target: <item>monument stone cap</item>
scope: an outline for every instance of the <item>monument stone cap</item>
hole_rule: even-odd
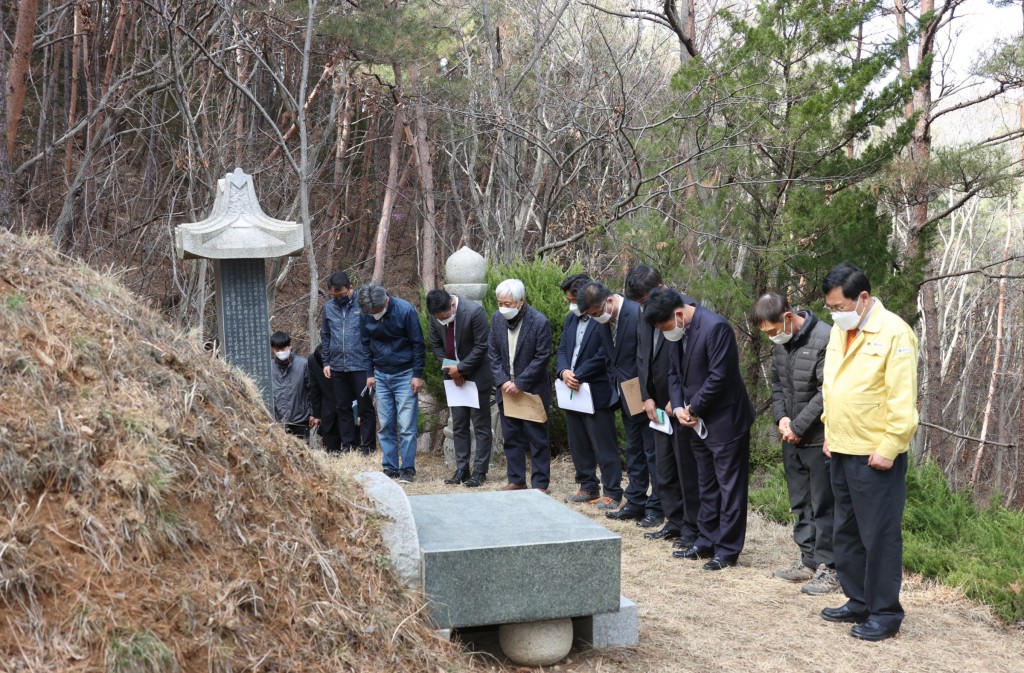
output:
[[[215,201],[207,218],[199,222],[178,225],[175,230],[175,248],[179,258],[238,259],[268,258],[297,255],[304,249],[304,235],[300,223],[273,219],[263,212],[256,197],[252,176],[237,168],[233,172],[218,180]]]

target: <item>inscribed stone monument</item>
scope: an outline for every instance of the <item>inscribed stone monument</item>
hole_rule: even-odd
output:
[[[251,376],[259,388],[267,408],[272,409],[272,400],[269,343],[270,331],[264,262],[266,258],[297,255],[305,248],[302,227],[297,223],[273,219],[263,212],[256,197],[252,177],[237,169],[218,181],[215,200],[207,219],[177,226],[175,232],[175,245],[178,258],[204,258],[213,260],[215,280],[219,340],[226,360]]]

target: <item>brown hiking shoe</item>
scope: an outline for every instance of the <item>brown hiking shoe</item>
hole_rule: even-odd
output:
[[[806,594],[813,595],[823,595],[840,592],[841,588],[835,569],[830,568],[824,564],[819,565],[812,579],[801,587],[801,591]]]
[[[599,496],[598,494],[581,489],[572,495],[566,497],[565,501],[569,503],[575,503],[590,502]]]
[[[614,510],[618,509],[621,500],[615,500],[609,497],[603,496],[589,501],[589,504],[593,505],[600,510]]]
[[[774,571],[773,575],[781,579],[792,582],[807,582],[815,576],[815,571],[804,564],[799,558],[796,563],[791,567]]]

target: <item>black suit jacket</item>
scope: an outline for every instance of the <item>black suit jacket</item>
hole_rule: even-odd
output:
[[[641,393],[643,400],[653,399],[657,407],[662,408],[669,402],[668,381],[669,361],[668,352],[678,345],[668,341],[659,334],[656,343],[653,347],[655,327],[649,324],[643,319],[641,310],[638,323],[637,344],[637,364]]]
[[[310,359],[308,370],[310,379],[309,396],[313,416],[320,419],[320,433],[329,432],[337,422],[337,405],[332,382],[324,376],[323,371],[324,367],[321,349],[318,345]]]
[[[607,358],[607,364],[613,380],[613,385],[617,386],[626,381],[637,377],[639,372],[638,359],[638,334],[640,308],[638,303],[623,297],[616,321],[616,328],[614,344],[612,339],[610,325],[606,325],[606,329],[601,331]]]
[[[689,405],[691,413],[703,420],[708,432],[707,441],[721,443],[730,441],[746,433],[753,423],[754,413],[740,372],[738,348],[732,327],[722,316],[698,305],[683,342],[679,342],[669,351],[669,390],[673,409]]]
[[[550,404],[551,382],[548,367],[552,346],[551,324],[541,312],[526,304],[516,346],[514,383],[522,391],[540,395],[546,407]],[[496,399],[500,405],[502,401],[501,385],[511,380],[509,364],[508,323],[498,311],[492,315],[489,343],[489,360],[496,390]]]
[[[490,328],[484,308],[478,302],[459,296],[457,302],[455,317],[455,349],[456,357],[459,361],[458,369],[466,379],[474,382],[481,391],[493,387],[494,380],[488,357]],[[447,328],[432,317],[429,320],[429,343],[431,351],[440,364],[445,358],[445,350],[447,339]]]
[[[610,379],[604,343],[606,338],[610,341],[607,327],[592,319],[587,321],[575,367],[572,367],[572,355],[576,345],[576,332],[581,318],[570,312],[565,320],[559,346],[556,353],[556,373],[559,378],[564,370],[570,370],[581,383],[588,382],[595,409],[607,409],[618,401],[618,392]]]

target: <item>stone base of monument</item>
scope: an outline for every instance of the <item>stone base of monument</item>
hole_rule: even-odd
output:
[[[497,628],[501,648],[510,660],[525,665],[545,665],[564,659],[575,639],[604,647],[636,642],[635,604],[625,601],[633,610],[632,617],[614,618],[624,604],[620,598],[620,538],[593,521],[540,492],[527,490],[514,492],[478,492],[409,497],[422,555],[422,586],[429,599],[430,617],[440,629],[454,629],[460,638],[474,634],[485,637]],[[618,626],[634,628],[633,635],[612,633]],[[574,630],[573,618],[581,619],[578,632]]]
[[[599,649],[618,647],[632,647],[638,643],[639,629],[638,610],[636,604],[621,595],[618,612],[607,613],[573,619],[574,638],[578,646]]]

